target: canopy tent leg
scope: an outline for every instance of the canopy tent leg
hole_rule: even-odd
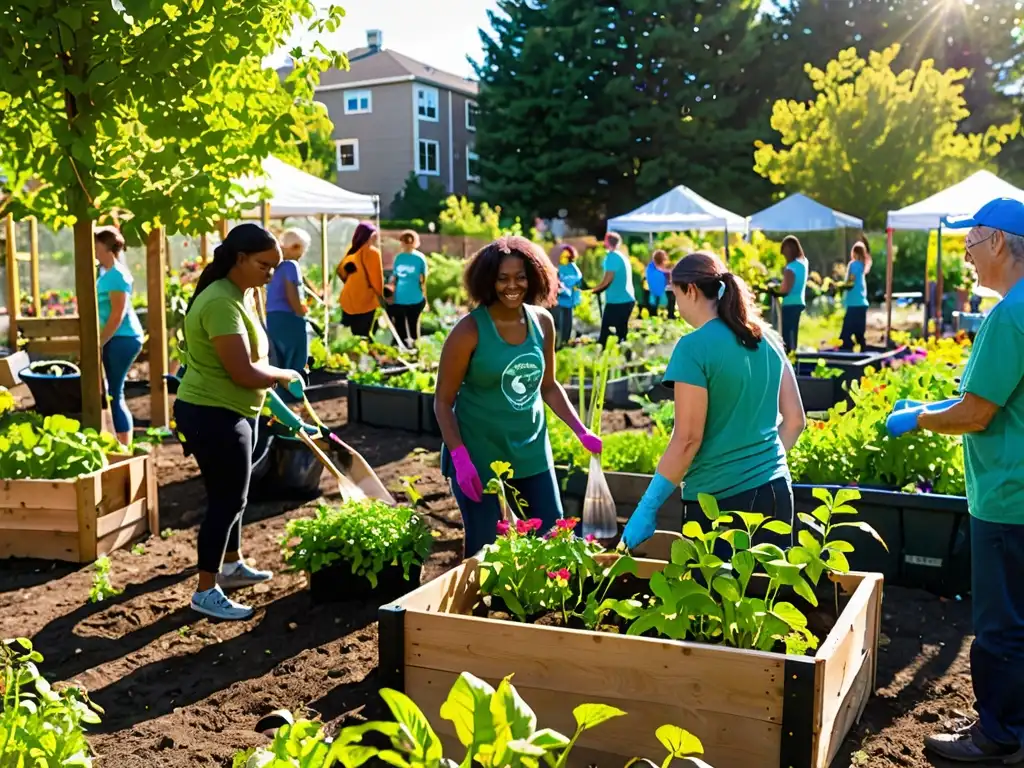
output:
[[[893,299],[894,261],[893,230],[887,228],[887,253],[886,276],[886,325],[885,346],[890,349],[892,345],[891,337],[892,325]]]
[[[726,223],[724,226],[724,240],[723,249],[724,263],[727,269],[729,268],[729,231],[728,226]]]
[[[321,259],[322,297],[325,316],[323,330],[325,348],[328,343],[329,339],[330,309],[329,311],[329,282],[328,269],[329,265],[328,250],[328,216],[325,214],[320,214]]]
[[[928,260],[926,252],[924,283],[924,290],[922,339],[926,341],[929,335],[929,320],[931,316],[931,301],[932,297],[929,276]]]
[[[151,426],[156,427],[166,427],[170,425],[170,416],[166,377],[169,368],[168,359],[168,337],[166,321],[166,302],[164,277],[167,265],[164,232],[162,228],[154,228],[149,235],[146,247],[147,301],[151,418]]]

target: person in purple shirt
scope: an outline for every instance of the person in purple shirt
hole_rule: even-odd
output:
[[[305,317],[307,310],[304,301],[304,283],[301,269],[298,262],[310,246],[310,235],[303,230],[293,228],[285,231],[281,238],[282,261],[275,271],[267,292],[267,333],[277,355],[277,365],[290,370],[304,371],[308,362],[309,346]],[[295,399],[285,392],[281,392],[282,398]]]

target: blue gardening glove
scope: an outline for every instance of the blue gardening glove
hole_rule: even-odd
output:
[[[918,428],[918,419],[920,414],[927,409],[923,406],[917,406],[919,407],[895,411],[887,418],[886,424],[886,428],[889,435],[894,438],[902,436]]]
[[[286,386],[286,390],[294,397],[299,400],[304,399],[304,383],[302,377],[297,372],[294,378],[289,381]]]
[[[960,402],[962,398],[952,398],[943,401],[928,403],[920,401],[905,399],[898,400],[894,406],[892,413],[904,410],[913,409],[922,409],[929,412],[942,410],[956,403]]]
[[[660,474],[655,474],[647,489],[629,520],[623,533],[622,542],[628,549],[634,549],[653,536],[656,528],[656,514],[661,507],[679,487]]]

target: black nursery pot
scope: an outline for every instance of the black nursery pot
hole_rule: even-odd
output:
[[[60,363],[55,361],[54,366],[61,366],[65,371],[60,375],[33,371],[28,367],[20,371],[18,375],[31,391],[35,404],[34,410],[42,416],[61,415],[76,416],[82,413],[81,375],[70,366],[65,367]]]
[[[401,566],[387,566],[377,575],[378,581],[376,589],[365,576],[354,574],[348,561],[326,567],[309,575],[310,594],[314,604],[320,604],[344,602],[364,602],[372,599],[381,605],[392,602],[417,588],[420,584],[421,566],[410,566],[408,581]]]

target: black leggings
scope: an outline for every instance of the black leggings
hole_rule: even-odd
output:
[[[369,338],[372,334],[375,315],[375,311],[356,314],[343,313],[342,321],[342,325],[348,327],[352,332],[355,335]]]
[[[798,346],[799,329],[800,321],[804,308],[803,306],[788,306],[782,305],[782,334],[786,352],[792,352],[797,350]]]
[[[845,313],[841,331],[842,351],[854,351],[855,344],[860,346],[863,352],[866,345],[866,327],[867,307],[848,307]]]
[[[603,347],[611,334],[613,327],[620,341],[625,341],[628,330],[628,323],[636,302],[627,302],[625,303],[609,303],[605,305],[602,320],[602,325],[598,342]]]
[[[426,305],[425,300],[415,304],[409,304],[405,305],[393,304],[388,307],[388,313],[400,338],[405,341],[418,339],[420,335],[420,317]]]
[[[256,421],[224,408],[191,404],[178,399],[175,403],[174,412],[177,430],[184,439],[182,444],[186,455],[193,455],[198,464],[207,494],[207,512],[198,532],[198,567],[201,572],[219,573],[226,552],[238,552],[241,547],[241,521],[245,510],[250,480],[256,429]]]

